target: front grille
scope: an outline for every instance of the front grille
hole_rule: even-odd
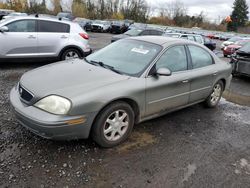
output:
[[[25,101],[30,102],[33,98],[33,94],[19,84],[18,87],[18,91],[21,98],[22,99]]]

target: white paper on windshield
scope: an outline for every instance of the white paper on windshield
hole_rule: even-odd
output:
[[[138,53],[140,53],[145,55],[150,51],[148,50],[138,48],[134,48],[130,51]]]

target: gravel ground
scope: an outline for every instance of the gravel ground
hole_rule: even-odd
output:
[[[39,63],[0,64],[0,187],[21,187],[25,188],[48,187],[126,187],[130,188],[137,187],[199,187],[250,187],[250,108],[245,104],[241,106],[223,99],[216,109],[207,109],[199,104],[135,126],[134,131],[127,142],[115,148],[109,149],[101,149],[90,140],[84,140],[60,142],[47,140],[34,135],[17,123],[11,109],[9,102],[9,92],[23,73],[44,64]],[[112,35],[108,34],[91,34],[90,43],[96,50],[108,44]],[[236,97],[238,93],[247,97],[250,81],[246,78],[237,78],[233,80],[234,85],[232,88],[237,88]],[[250,101],[250,97],[245,100]]]

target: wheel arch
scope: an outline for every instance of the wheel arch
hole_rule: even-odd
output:
[[[61,50],[58,56],[61,60],[62,53],[63,54],[66,50],[70,49],[74,49],[78,51],[79,51],[79,52],[82,58],[84,55],[84,53],[80,47],[73,45],[69,45],[67,46],[62,49]]]
[[[111,101],[110,101],[104,105],[100,109],[96,115],[94,119],[93,124],[95,123],[96,119],[103,109],[109,105],[110,105],[116,102],[124,102],[128,104],[129,104],[133,111],[135,116],[135,124],[139,122],[140,120],[140,109],[138,103],[133,99],[126,97],[122,97],[124,98],[118,98]],[[93,125],[92,126],[93,128]]]

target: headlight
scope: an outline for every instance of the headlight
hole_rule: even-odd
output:
[[[67,114],[71,107],[71,103],[68,99],[58,96],[52,95],[47,97],[46,97],[37,102],[34,106],[39,108],[43,110],[54,114],[61,115]]]

